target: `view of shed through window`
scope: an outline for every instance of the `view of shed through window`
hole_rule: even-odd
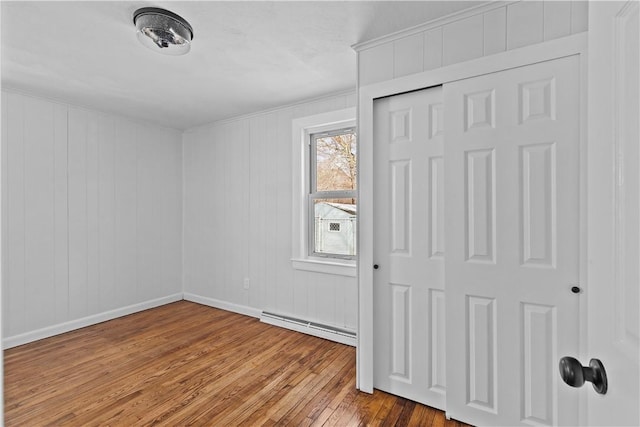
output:
[[[312,134],[310,142],[311,177],[309,199],[309,255],[350,259],[356,256],[356,226],[357,214],[356,191],[357,173],[356,152],[356,137],[355,128],[345,128],[333,131]]]

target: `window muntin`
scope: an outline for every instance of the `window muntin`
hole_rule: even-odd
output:
[[[356,157],[357,152],[355,128],[351,127],[331,131],[310,134],[310,180],[308,204],[309,218],[309,255],[316,256],[349,259],[354,259],[356,254],[356,231],[357,209],[356,197],[357,169]]]

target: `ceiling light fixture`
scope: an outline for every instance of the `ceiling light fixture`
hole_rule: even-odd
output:
[[[133,21],[137,30],[137,37],[143,45],[157,52],[168,55],[184,55],[190,51],[191,42],[193,38],[193,30],[190,24],[184,19],[178,15],[167,10],[159,8],[145,7],[135,11],[133,15]]]

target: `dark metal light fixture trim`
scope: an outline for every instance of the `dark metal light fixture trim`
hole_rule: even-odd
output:
[[[185,19],[174,13],[161,8],[145,7],[135,11],[133,15],[133,21],[136,27],[138,39],[147,47],[160,53],[170,55],[183,55],[190,51],[190,44],[194,36],[193,29]]]

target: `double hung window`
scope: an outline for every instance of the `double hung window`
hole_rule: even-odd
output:
[[[355,259],[356,252],[357,189],[356,138],[355,127],[348,127],[324,132],[310,133],[309,158],[310,164],[308,202],[308,256],[347,259]]]

